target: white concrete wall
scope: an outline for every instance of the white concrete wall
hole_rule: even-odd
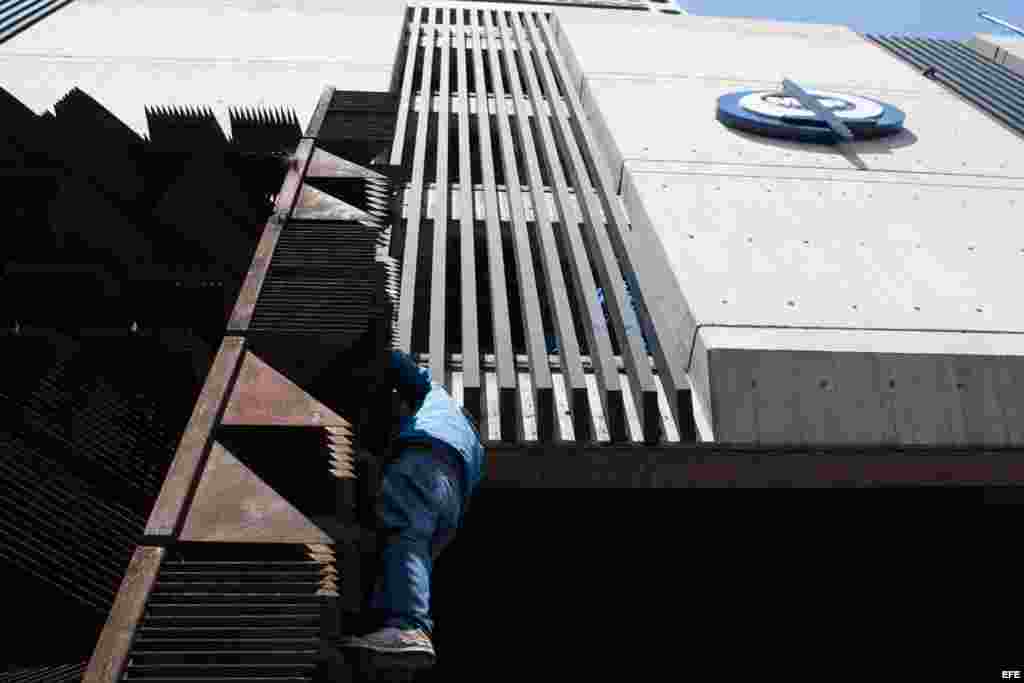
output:
[[[607,14],[560,10],[562,45],[575,60],[574,75],[612,170],[620,180],[635,232],[660,244],[678,285],[691,376],[701,409],[710,414],[718,441],[875,441],[1024,443],[1024,435],[1003,425],[1024,417],[1024,317],[1015,283],[1024,265],[1024,233],[1017,228],[1024,195],[1024,146],[1018,136],[845,27],[686,16],[655,22],[638,18],[626,24]],[[884,100],[907,112],[906,132],[891,138],[836,147],[783,142],[736,132],[715,121],[716,98],[737,90],[777,88],[786,76],[810,88],[844,91]],[[864,380],[860,358],[892,371],[896,398],[876,411],[886,394]],[[974,379],[948,383],[957,371]],[[945,395],[935,387],[963,386]],[[954,429],[950,410],[960,416]]]
[[[307,123],[323,88],[388,90],[403,18],[404,0],[346,0],[342,3],[318,0],[198,2],[194,0],[78,0],[0,46],[0,85],[41,114],[73,87],[81,87],[139,133],[147,132],[144,109],[147,105],[210,106],[225,130],[229,133],[228,106],[294,107],[303,126]]]

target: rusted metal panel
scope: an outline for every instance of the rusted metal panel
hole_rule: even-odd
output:
[[[485,488],[681,488],[704,487],[855,487],[889,485],[1024,485],[1024,449],[927,447],[825,446],[780,448],[731,444],[627,445],[581,445],[515,446],[488,443]]]
[[[166,552],[163,547],[139,546],[133,555],[108,618],[101,633],[83,679],[83,683],[117,683],[123,673],[136,631]]]
[[[276,246],[282,229],[282,222],[275,216],[268,221],[255,251],[254,257],[230,318],[227,328],[229,333],[243,333],[248,329]]]
[[[275,199],[274,210],[277,215],[284,219],[289,218],[291,211],[295,204],[302,186],[303,180],[309,161],[313,154],[314,144],[311,139],[303,139],[298,145],[292,158],[281,189]]]
[[[330,536],[311,521],[241,462],[219,443],[215,441],[192,503],[189,509],[179,540],[184,541],[265,543],[303,543],[326,544],[334,542]],[[293,454],[281,453],[277,457],[293,457]],[[307,454],[307,457],[319,457],[320,453]]]
[[[320,148],[314,148],[306,172],[306,179],[325,178],[354,178],[358,177],[380,181],[387,181],[386,176],[374,170],[342,158]]]
[[[211,368],[148,521],[144,534],[148,542],[170,542],[176,538],[186,515],[212,444],[212,434],[219,421],[241,364],[245,344],[245,340],[239,337],[226,337],[223,341]]]
[[[374,226],[379,222],[376,218],[365,211],[308,184],[304,184],[298,200],[292,213],[293,220],[307,220],[360,222],[368,226]]]
[[[330,426],[351,432],[351,424],[250,351],[245,351],[240,369],[220,424],[227,426],[256,425],[291,426],[307,426],[311,427]]]

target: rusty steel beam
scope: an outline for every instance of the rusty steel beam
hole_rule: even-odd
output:
[[[144,533],[145,543],[156,544],[171,542],[176,539],[199,481],[199,477],[208,457],[212,443],[213,431],[219,421],[241,364],[245,344],[245,340],[239,337],[226,337],[222,343],[208,375],[151,514]]]
[[[267,221],[228,324],[228,333],[244,334],[248,329],[283,225],[290,216],[300,194],[306,169],[313,154],[313,141],[303,138],[293,156],[281,190],[276,197],[273,216]]]
[[[267,222],[255,252],[253,260],[229,321],[228,326],[229,333],[238,334],[243,333],[248,330],[271,260],[283,226],[283,222],[273,215]]]
[[[326,86],[323,90],[320,98],[305,132],[304,138],[315,138],[318,136],[330,107],[335,92],[335,88],[331,86]]]
[[[134,553],[85,673],[82,683],[115,683],[121,679],[134,638],[150,594],[155,584],[160,567],[167,550],[161,547],[139,546]]]

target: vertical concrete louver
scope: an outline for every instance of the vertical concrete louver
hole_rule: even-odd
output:
[[[555,37],[554,17],[541,8],[516,10],[466,9],[433,4],[413,7],[408,14],[398,122],[390,163],[407,168],[410,176],[398,246],[403,264],[397,335],[399,347],[422,353],[437,378],[460,373],[462,397],[468,409],[484,419],[486,433],[501,440],[654,442],[679,427],[685,441],[694,439],[686,378],[659,353],[658,322],[641,332],[635,308],[646,314],[637,287],[625,288],[636,265],[623,239],[629,223],[599,151]],[[487,393],[497,396],[497,406],[485,404]],[[496,386],[485,386],[490,370]]]

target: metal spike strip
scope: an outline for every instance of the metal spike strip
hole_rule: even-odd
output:
[[[204,151],[206,146],[213,144],[219,146],[227,145],[227,139],[211,107],[155,106],[146,108],[147,121],[150,132],[150,137],[155,139],[158,146],[170,148],[176,151]]]
[[[250,329],[256,331],[291,333],[305,331],[319,333],[330,331],[353,336],[363,333],[374,315],[373,306],[374,292],[379,285],[373,272],[378,236],[385,226],[375,219],[360,225],[327,223],[313,221],[293,222],[284,230],[277,245],[253,314]]]
[[[382,286],[388,305],[390,322],[389,329],[390,343],[393,350],[398,348],[397,332],[398,328],[399,302],[401,286],[401,260],[385,254],[377,257],[378,264],[383,269],[382,278]],[[390,244],[390,235],[388,235],[388,242],[381,247],[387,248]]]
[[[338,583],[335,554],[332,546],[320,544],[306,544],[307,553],[311,560],[317,562],[320,566],[321,577],[316,595],[330,597],[338,597]]]
[[[321,648],[323,606],[329,599],[321,595],[320,562],[309,559],[309,549],[302,544],[201,544],[182,544],[171,550],[175,559],[164,559],[128,655],[124,680],[154,678],[194,682],[224,675],[236,680],[287,681],[312,680]]]
[[[351,433],[347,430],[337,427],[329,427],[325,428],[327,435],[327,443],[330,460],[330,473],[338,479],[356,479],[354,458],[355,454],[351,439]]]
[[[293,109],[275,108],[230,108],[229,116],[232,132],[232,145],[248,151],[259,151],[268,152],[294,149],[302,135],[297,116]]]

